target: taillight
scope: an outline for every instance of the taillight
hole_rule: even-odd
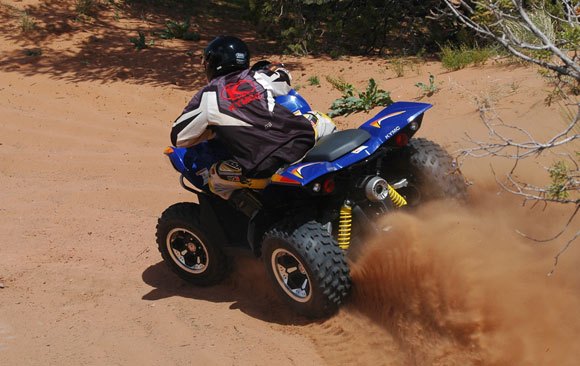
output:
[[[329,194],[333,193],[336,187],[336,183],[335,183],[334,179],[329,177],[322,181],[317,182],[312,185],[311,188],[312,192],[323,195]]]
[[[396,135],[394,139],[396,145],[400,147],[406,146],[407,145],[409,141],[409,137],[404,133],[400,133]]]
[[[323,193],[328,194],[332,193],[333,192],[335,188],[335,184],[334,179],[330,178],[329,178],[325,180],[322,187],[323,191]]]

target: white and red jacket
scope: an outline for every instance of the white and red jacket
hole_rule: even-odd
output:
[[[273,174],[281,165],[298,161],[315,143],[315,133],[309,120],[302,116],[295,115],[274,101],[275,96],[287,94],[290,90],[290,76],[284,69],[271,67],[254,71],[250,69],[228,74],[214,79],[194,96],[172,127],[171,136],[172,144],[179,147],[189,147],[206,140],[217,137],[241,165],[246,176],[251,177],[264,177]]]

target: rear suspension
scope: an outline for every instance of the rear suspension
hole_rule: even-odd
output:
[[[340,210],[339,222],[338,229],[338,237],[337,241],[340,248],[344,250],[348,250],[351,241],[352,221],[352,205],[348,200],[344,202],[344,203]]]

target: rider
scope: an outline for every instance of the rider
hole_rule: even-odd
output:
[[[204,51],[202,63],[209,83],[196,94],[185,108],[180,117],[174,122],[171,133],[171,144],[180,147],[189,147],[206,140],[216,137],[229,151],[233,159],[215,164],[209,171],[209,185],[213,192],[225,199],[229,198],[234,189],[244,188],[245,178],[268,178],[284,164],[290,164],[302,158],[308,150],[312,148],[318,136],[315,130],[325,130],[320,135],[334,131],[334,124],[329,128],[328,122],[318,123],[318,127],[305,116],[294,114],[281,105],[275,103],[274,97],[287,94],[291,90],[289,73],[282,65],[261,61],[250,69],[250,54],[247,46],[241,39],[231,36],[220,36],[211,41]]]

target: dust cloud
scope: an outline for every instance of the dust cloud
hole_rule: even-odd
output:
[[[553,276],[546,275],[552,269],[553,257],[565,240],[541,244],[526,239],[516,233],[515,229],[540,237],[546,237],[558,231],[567,219],[565,210],[522,207],[521,202],[490,192],[482,192],[465,205],[443,202],[429,204],[414,212],[390,215],[381,222],[382,233],[364,245],[359,256],[350,266],[354,287],[349,303],[338,315],[319,326],[310,328],[311,336],[329,364],[420,365],[577,365],[580,358],[580,318],[576,313],[580,307],[580,281],[576,269],[580,261],[580,249],[573,247],[563,255]]]

